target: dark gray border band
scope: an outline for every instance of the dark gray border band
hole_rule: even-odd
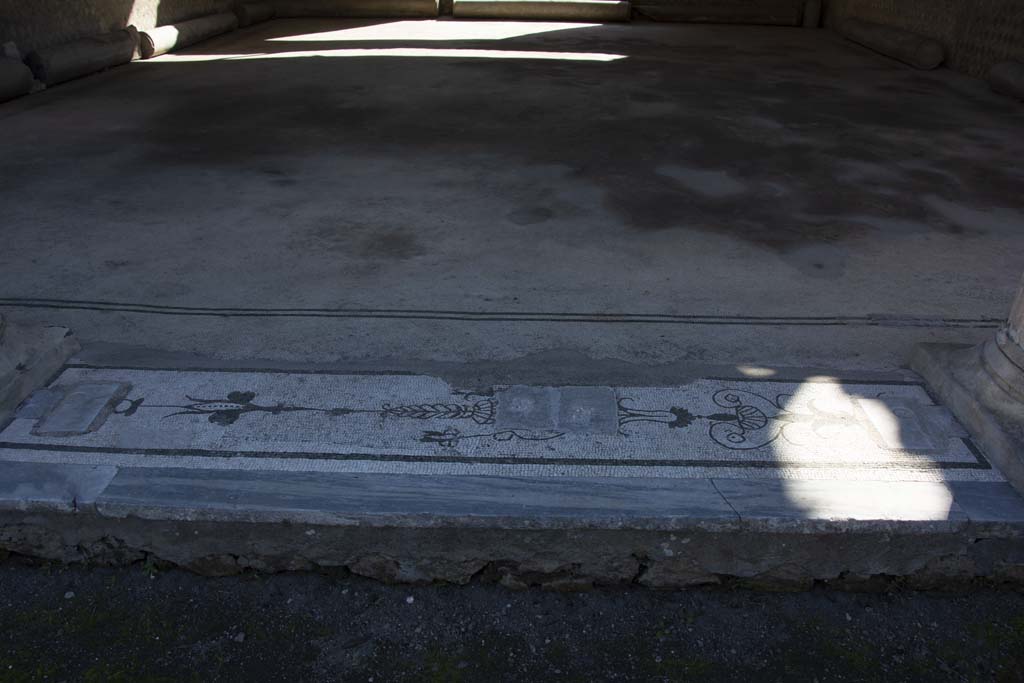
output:
[[[0,307],[58,309],[154,315],[263,318],[286,317],[347,319],[398,319],[476,322],[535,322],[633,324],[706,325],[812,326],[924,327],[937,328],[996,328],[1003,322],[1001,318],[924,318],[868,315],[862,316],[806,316],[684,315],[648,313],[587,313],[518,311],[497,311],[491,312],[462,310],[341,308],[270,308],[166,306],[140,303],[31,298],[0,298]]]

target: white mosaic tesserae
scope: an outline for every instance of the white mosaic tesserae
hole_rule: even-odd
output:
[[[911,481],[1004,481],[945,409],[935,404],[921,385],[909,382],[863,383],[816,380],[800,382],[707,378],[676,387],[569,387],[501,386],[459,391],[437,377],[410,375],[358,375],[248,371],[145,370],[70,366],[44,392],[26,404],[0,436],[0,460],[220,469],[538,476],[715,478]]]

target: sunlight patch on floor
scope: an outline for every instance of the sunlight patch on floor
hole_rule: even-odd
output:
[[[478,49],[424,48],[382,48],[380,49],[346,49],[299,51],[280,53],[231,54],[198,54],[166,55],[154,60],[148,60],[142,63],[199,62],[223,60],[237,61],[269,59],[327,57],[331,58],[356,57],[452,58],[487,59],[521,59],[608,62],[624,59],[627,55],[607,53],[590,53]]]
[[[270,38],[267,42],[320,42],[410,40],[442,41],[457,40],[500,40],[556,31],[595,27],[599,25],[591,23],[482,21],[460,22],[429,20],[406,20],[379,24],[289,36]]]

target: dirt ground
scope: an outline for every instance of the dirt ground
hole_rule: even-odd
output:
[[[682,681],[686,680],[829,681],[1024,681],[1024,594],[987,588],[966,593],[916,593],[891,587],[879,592],[849,593],[826,588],[804,593],[766,593],[726,589],[666,593],[640,589],[606,590],[575,594],[510,590],[496,586],[389,586],[356,577],[301,574],[209,578],[147,566],[112,569],[29,564],[11,559],[0,567],[0,681],[368,681]]]

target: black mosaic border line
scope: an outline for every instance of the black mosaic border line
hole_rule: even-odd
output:
[[[361,461],[411,463],[505,465],[596,466],[621,467],[693,467],[755,469],[809,469],[890,470],[913,471],[944,470],[991,470],[992,466],[969,440],[963,439],[968,448],[978,460],[974,462],[937,462],[873,464],[841,463],[785,463],[768,460],[749,461],[640,459],[636,460],[589,458],[550,458],[513,456],[483,457],[444,455],[420,455],[258,451],[227,451],[208,449],[170,449],[75,446],[64,444],[0,442],[0,451],[21,450],[67,453],[187,457],[254,458],[261,459]]]
[[[365,370],[296,368],[184,366],[136,365],[82,363],[71,360],[62,367],[47,384],[48,386],[67,370],[114,370],[193,373],[270,374],[282,374],[344,376],[348,375],[364,377],[371,376],[439,376],[428,373],[409,370]],[[700,380],[747,383],[800,383],[854,385],[910,386],[928,389],[922,381],[891,379],[866,379],[844,378],[810,379],[804,377],[786,376],[756,377],[717,375],[694,377],[694,381]],[[554,386],[596,386],[593,383]],[[668,388],[668,386],[652,385],[651,388]],[[613,387],[630,385],[607,385]]]
[[[671,314],[539,312],[446,310],[441,309],[299,308],[228,308],[169,306],[124,302],[23,298],[0,298],[0,306],[158,315],[240,318],[312,318],[397,319],[475,322],[547,322],[570,323],[700,325],[797,326],[857,326],[864,327],[997,328],[1004,321],[1000,318],[944,318],[938,319],[885,316],[808,316],[680,315]]]

